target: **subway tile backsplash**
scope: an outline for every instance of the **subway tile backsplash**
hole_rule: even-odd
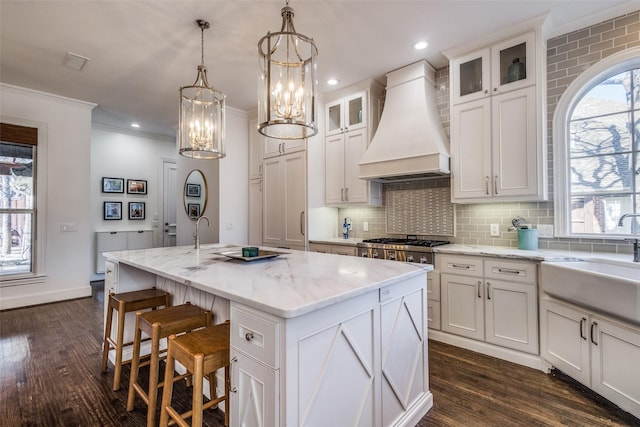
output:
[[[553,194],[552,121],[557,103],[566,89],[577,76],[593,64],[618,51],[640,45],[640,12],[635,12],[547,40],[547,131],[550,202],[491,203],[468,205],[452,205],[456,215],[455,237],[446,238],[459,244],[517,247],[517,232],[508,230],[513,218],[522,217],[533,227],[543,224],[554,225]],[[370,238],[393,235],[387,233],[385,207],[373,208],[339,208],[340,225],[345,217],[350,217],[353,225],[351,236],[359,238]],[[626,241],[602,239],[539,238],[539,248],[616,253],[632,253],[632,244]],[[450,135],[449,94],[449,67],[436,70],[436,100],[445,133]],[[449,186],[449,179],[438,179],[420,182],[385,184],[382,205],[386,207],[386,192],[390,190]],[[490,236],[490,224],[499,224],[499,237]],[[364,222],[368,223],[369,232],[362,231]],[[413,218],[419,222],[425,222],[426,218]],[[423,238],[442,238],[424,234]]]

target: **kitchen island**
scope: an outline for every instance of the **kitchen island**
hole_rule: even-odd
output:
[[[232,391],[230,398],[231,426],[414,426],[434,404],[429,390],[426,321],[426,277],[432,266],[291,250],[273,258],[249,262],[223,255],[231,251],[236,256],[241,248],[224,245],[207,245],[197,250],[190,247],[159,248],[106,253],[105,291],[122,292],[154,286],[172,293],[172,305],[188,301],[213,311],[215,323],[231,320]],[[132,334],[133,319],[127,319],[127,333]]]

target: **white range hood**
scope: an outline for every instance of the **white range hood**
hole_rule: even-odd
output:
[[[391,72],[387,74],[387,88],[385,104],[378,128],[366,152],[359,163],[359,178],[383,182],[402,180],[416,180],[449,175],[449,143],[442,127],[435,96],[435,70],[424,60]]]

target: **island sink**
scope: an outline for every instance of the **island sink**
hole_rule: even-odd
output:
[[[595,259],[587,261],[541,262],[541,278],[543,290],[549,295],[617,317],[640,325],[640,264]]]

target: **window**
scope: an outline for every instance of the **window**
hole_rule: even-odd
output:
[[[33,238],[35,234],[36,220],[36,163],[37,129],[2,123],[0,129],[0,277],[29,273],[34,273]]]
[[[629,213],[640,213],[640,57],[615,61],[614,57],[588,70],[568,88],[558,106],[554,120],[554,129],[562,129],[564,133],[555,135],[554,152],[556,222],[561,235],[576,237],[621,237],[640,233],[640,219],[632,217],[624,221],[622,226],[618,225],[621,215]]]

